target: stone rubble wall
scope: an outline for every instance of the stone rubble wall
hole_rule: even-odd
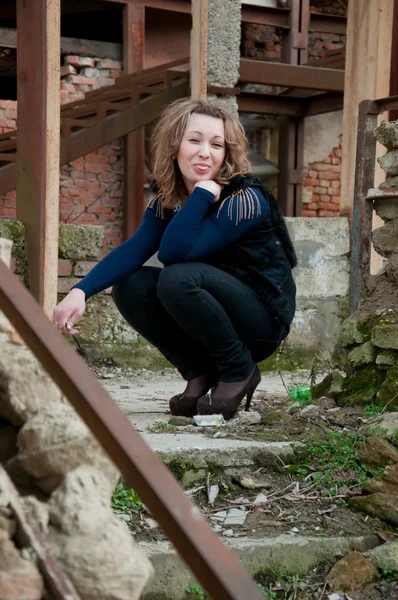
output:
[[[104,227],[104,238],[101,252],[103,256],[122,241],[123,213],[122,205],[123,187],[123,162],[121,140],[117,140],[100,148],[63,166],[60,173],[60,223],[100,225]],[[122,75],[121,61],[72,55],[63,55],[64,64],[61,68],[60,95],[61,104],[72,102],[83,98],[88,91],[113,84],[116,78]],[[0,134],[17,128],[17,101],[7,100],[0,100]],[[0,217],[16,219],[16,190],[12,190],[0,197]]]
[[[396,410],[398,406],[398,236],[398,121],[384,122],[375,130],[375,137],[387,150],[386,154],[378,159],[381,166],[386,172],[387,178],[379,187],[369,190],[368,195],[374,199],[374,209],[385,223],[372,232],[372,241],[375,249],[386,261],[384,269],[376,275],[369,276],[356,311],[342,323],[339,344],[347,353],[349,369],[340,391],[346,404],[361,404],[374,403],[389,410]]]
[[[88,429],[4,315],[0,312],[0,339],[2,350],[0,357],[0,461],[23,496],[23,501],[36,519],[47,540],[51,551],[66,571],[82,600],[138,600],[152,573],[152,568],[148,558],[137,546],[127,526],[115,517],[110,506],[111,496],[120,474]],[[34,553],[19,536],[9,499],[0,489],[0,598],[17,600],[45,600],[45,585],[37,567]],[[0,259],[11,265],[11,241],[0,237]]]

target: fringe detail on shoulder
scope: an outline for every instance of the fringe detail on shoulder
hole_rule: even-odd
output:
[[[164,220],[166,219],[166,214],[165,209],[162,208],[158,200],[158,196],[156,196],[147,204],[147,208],[149,208],[154,209],[156,206],[156,216]]]
[[[217,218],[226,203],[228,204],[228,217],[232,220],[235,213],[235,218],[236,226],[242,219],[250,219],[255,217],[261,215],[261,204],[254,188],[251,187],[239,190],[233,193],[222,201],[217,212]]]

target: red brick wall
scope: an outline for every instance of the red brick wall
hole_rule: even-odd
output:
[[[304,190],[304,199],[308,201],[303,204],[302,216],[309,217],[335,217],[340,215],[340,198],[341,176],[341,159],[342,153],[341,146],[342,136],[339,136],[340,142],[338,147],[333,148],[328,157],[321,161],[310,163],[305,169],[303,182]]]
[[[60,223],[103,225],[104,231],[103,255],[122,241],[122,174],[123,170],[120,140],[116,141],[101,148],[62,167],[60,177]],[[64,57],[64,64],[61,68],[60,96],[62,105],[83,98],[85,93],[91,90],[112,84],[115,78],[121,75],[121,63],[117,61],[69,55]],[[17,125],[17,102],[0,100],[0,133],[15,129]],[[0,197],[0,217],[16,218],[16,191],[11,191]]]

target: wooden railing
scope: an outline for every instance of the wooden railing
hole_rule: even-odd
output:
[[[0,307],[46,370],[65,395],[121,472],[126,483],[136,490],[192,572],[204,588],[214,600],[261,600],[262,596],[254,583],[235,557],[227,549],[211,528],[199,510],[184,493],[176,479],[147,444],[103,388],[93,373],[46,317],[37,303],[20,281],[0,259]]]
[[[398,95],[376,100],[363,100],[359,106],[356,157],[355,180],[353,214],[351,232],[350,300],[350,314],[356,310],[360,296],[364,288],[365,279],[370,273],[372,221],[373,203],[377,196],[368,196],[369,189],[374,187],[376,152],[376,141],[374,133],[377,126],[378,116],[384,112],[396,110],[398,106]],[[398,199],[398,194],[391,194],[390,197]]]
[[[174,100],[189,95],[189,59],[185,58],[143,71],[117,78],[115,84],[86,93],[83,99],[63,105],[61,109],[61,144],[60,161],[63,165],[123,136],[157,119],[165,105]],[[0,135],[0,195],[16,188],[17,129]],[[187,64],[187,70],[182,68]]]

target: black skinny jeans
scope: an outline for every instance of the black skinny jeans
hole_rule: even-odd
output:
[[[288,328],[280,323],[264,306],[248,286],[224,271],[200,262],[189,262],[170,265],[162,269],[154,267],[143,267],[126,279],[113,287],[112,295],[118,309],[129,324],[164,355],[178,370],[184,379],[188,381],[206,373],[213,374],[217,369],[220,381],[230,382],[243,380],[250,374],[255,364],[271,355],[277,348],[288,332]]]

